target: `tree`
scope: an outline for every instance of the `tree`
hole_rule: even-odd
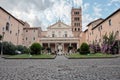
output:
[[[2,35],[0,35],[0,42],[2,39]]]
[[[3,54],[12,55],[14,55],[15,54],[16,46],[10,42],[3,42]]]
[[[30,53],[30,49],[25,46],[24,47],[24,53],[30,54],[28,53]]]
[[[103,53],[105,53],[114,54],[115,52],[113,51],[115,51],[117,47],[116,46],[116,39],[117,33],[114,34],[113,32],[109,34],[109,37],[106,33],[103,37],[103,39],[102,48],[101,48]]]
[[[38,43],[34,43],[30,46],[31,54],[41,54],[41,48],[42,48],[40,44]]]
[[[86,43],[82,43],[82,45],[80,47],[80,54],[86,54],[90,53],[88,44]]]
[[[44,53],[45,47],[42,46],[41,49],[42,51],[40,52]]]

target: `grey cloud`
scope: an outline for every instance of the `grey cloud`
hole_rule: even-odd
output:
[[[26,11],[30,9],[34,6],[35,8],[33,9],[41,10],[45,10],[47,8],[51,7],[54,3],[49,0],[45,0],[43,4],[43,1],[41,0],[18,0],[20,1],[16,0],[2,0],[4,1],[0,1],[0,5],[4,7],[9,10],[12,9],[17,8],[21,10],[22,9],[23,10],[28,9]]]
[[[37,25],[42,26],[43,25],[41,20],[39,20],[39,19],[36,15],[35,18],[33,22],[34,27],[35,26],[39,26]]]
[[[54,3],[49,0],[45,0],[43,3],[42,0],[33,0],[35,1],[32,0],[32,3],[34,3],[35,9],[40,10],[45,10],[46,8],[50,8]]]
[[[29,15],[31,10],[34,12],[35,12],[37,13],[33,15],[35,16],[39,16],[37,15],[41,13],[45,11],[44,10],[53,6],[54,2],[53,2],[50,0],[43,0],[45,1],[41,0],[0,0],[0,6],[1,6],[9,12],[12,13],[13,10],[16,10],[20,12],[21,14],[21,19],[23,15],[24,16],[27,16],[22,14],[25,13]],[[33,20],[29,21],[33,23],[30,24],[34,24],[31,26],[38,26],[42,25],[42,20],[40,18],[36,17],[35,18],[33,22]],[[25,19],[28,20],[30,19]]]

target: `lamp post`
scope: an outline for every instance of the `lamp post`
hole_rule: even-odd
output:
[[[3,40],[5,32],[1,33],[3,34],[1,42],[1,58],[3,55]]]

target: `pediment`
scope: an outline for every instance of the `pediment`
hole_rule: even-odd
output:
[[[66,28],[64,29],[68,28],[72,28],[70,26],[60,21],[48,27],[48,29],[61,29]]]

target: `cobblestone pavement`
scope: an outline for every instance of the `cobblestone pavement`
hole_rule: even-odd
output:
[[[25,60],[26,59],[20,60],[15,60],[1,59],[0,57],[0,80],[120,80],[120,58],[106,59],[79,59],[69,60],[67,59],[63,56],[58,56],[56,59],[52,60],[33,60],[29,59]]]

